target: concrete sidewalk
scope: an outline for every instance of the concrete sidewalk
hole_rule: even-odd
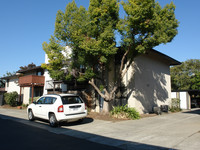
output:
[[[81,124],[74,123],[62,124],[61,128],[53,128],[49,127],[48,123],[39,121],[31,122],[27,120],[27,115],[25,110],[6,109],[0,108],[0,117],[6,119],[12,119],[20,122],[25,124],[37,127],[59,134],[63,134],[85,139],[95,142],[108,145],[113,146],[119,147],[123,149],[185,149],[196,150],[200,148],[200,108],[192,111],[169,114],[137,120],[130,120],[126,121],[114,122],[99,120],[93,120],[88,118]]]

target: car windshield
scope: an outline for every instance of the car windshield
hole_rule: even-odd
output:
[[[63,96],[61,97],[63,104],[72,104],[83,103],[82,99],[78,96]]]

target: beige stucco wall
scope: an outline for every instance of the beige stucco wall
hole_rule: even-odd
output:
[[[127,88],[127,100],[129,107],[134,107],[141,113],[148,113],[152,111],[152,107],[157,106],[163,105],[164,104],[169,105],[171,102],[171,89],[170,72],[169,65],[164,63],[161,61],[146,55],[143,55],[136,57],[134,63],[128,71],[126,75],[123,80],[125,85]]]
[[[9,94],[9,92],[13,92],[16,91],[19,95],[20,93],[20,87],[18,85],[18,78],[13,78],[9,79],[9,86],[7,82],[6,81],[5,89]]]
[[[9,79],[9,87],[7,82],[6,81],[5,89],[9,94],[9,92],[13,92],[16,91],[20,96],[20,86],[18,84],[18,78],[13,78]],[[30,87],[22,87],[21,89],[22,99],[24,104],[29,104],[30,89]]]
[[[30,87],[24,87],[23,90],[23,103],[25,104],[29,104],[30,92]]]

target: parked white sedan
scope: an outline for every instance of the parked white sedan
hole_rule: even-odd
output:
[[[32,121],[37,118],[39,118],[49,120],[50,126],[54,127],[58,125],[59,122],[67,121],[68,122],[82,120],[87,116],[87,110],[84,102],[81,98],[80,96],[72,94],[58,94],[60,95],[54,94],[51,94],[40,97],[36,102],[35,102],[29,105],[27,109],[28,117],[29,120]]]

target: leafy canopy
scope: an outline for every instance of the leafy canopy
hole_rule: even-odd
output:
[[[71,66],[74,70],[78,71],[81,65],[85,68],[85,74],[78,74],[78,80],[80,81],[93,78],[98,75],[97,71],[99,66],[106,65],[110,56],[114,55],[117,51],[115,39],[115,34],[116,25],[118,21],[118,16],[119,6],[116,0],[91,0],[90,3],[89,9],[88,11],[83,7],[78,8],[74,0],[66,6],[65,13],[59,10],[56,17],[55,29],[54,36],[51,37],[49,44],[45,42],[43,44],[43,49],[47,54],[49,58],[49,64],[47,65],[43,64],[43,67],[49,70],[51,76],[55,79],[63,79],[62,75],[64,75],[62,69],[63,68],[62,59],[64,59],[61,53],[63,46],[68,45],[72,48],[72,60]]]
[[[184,62],[180,65],[179,66],[175,66],[170,69],[171,73],[172,90],[200,90],[200,60],[198,59],[191,59]]]
[[[62,53],[62,51],[65,49],[59,44],[61,43],[57,40],[52,36],[51,36],[49,44],[48,45],[45,41],[43,44],[43,49],[47,55],[49,60],[48,59],[49,64],[42,64],[42,66],[43,68],[48,70],[50,75],[53,79],[59,80],[63,80],[64,78],[64,71],[61,69],[63,68],[65,64],[63,63],[66,58],[65,59]]]
[[[175,9],[175,5],[171,2],[171,4],[168,4],[163,8],[162,9],[158,2],[155,2],[155,0],[129,0],[126,2],[122,2],[123,7],[127,15],[122,19],[120,21],[118,25],[119,30],[122,36],[123,45],[126,47],[131,47],[132,49],[132,53],[134,53],[138,54],[144,53],[148,50],[162,43],[166,44],[167,42],[171,42],[171,41],[175,36],[177,33],[178,22],[176,18],[174,13]]]

